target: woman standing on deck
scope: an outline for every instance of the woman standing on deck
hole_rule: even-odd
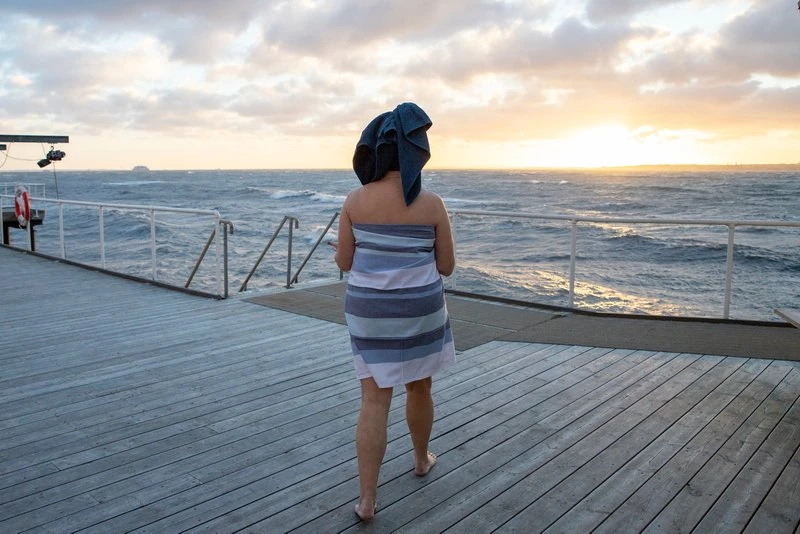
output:
[[[372,519],[377,508],[376,497],[380,468],[387,445],[387,420],[394,386],[404,385],[407,393],[406,418],[414,450],[416,476],[425,476],[436,462],[436,456],[427,449],[433,422],[432,375],[445,365],[455,361],[454,343],[444,299],[441,275],[450,276],[455,266],[454,244],[447,212],[441,197],[421,189],[421,170],[431,156],[426,132],[432,123],[424,111],[413,103],[403,103],[393,111],[378,116],[365,128],[355,150],[353,168],[363,185],[349,194],[341,210],[336,261],[341,270],[350,271],[345,301],[345,312],[353,349],[357,378],[361,381],[362,399],[356,435],[360,496],[355,512],[363,520]]]

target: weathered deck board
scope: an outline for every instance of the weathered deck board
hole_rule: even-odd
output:
[[[214,301],[88,271],[0,248],[0,302],[14,311],[0,327],[0,532],[235,532],[321,532],[363,530],[352,511],[358,490],[353,439],[360,392],[353,377],[346,327],[234,299]],[[374,529],[381,532],[584,531],[711,531],[794,532],[800,524],[800,366],[797,362],[566,345],[494,341],[460,353],[458,364],[435,379],[436,418],[432,446],[441,461],[426,479],[414,478],[402,391],[395,391]]]

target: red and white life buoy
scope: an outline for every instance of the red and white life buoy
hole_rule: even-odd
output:
[[[17,186],[14,199],[15,201],[15,211],[20,227],[26,228],[31,216],[29,198],[28,193],[24,186]]]

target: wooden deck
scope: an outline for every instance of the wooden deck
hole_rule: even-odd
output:
[[[405,395],[396,391],[390,419],[389,444],[381,475],[378,517],[369,525],[358,523],[352,509],[358,494],[353,436],[359,399],[345,326],[237,300],[215,301],[68,266],[0,247],[0,304],[0,532],[314,532],[366,531],[385,532],[640,532],[797,532],[800,527],[800,366],[799,362],[565,345],[494,341],[461,352],[458,364],[435,379],[436,422],[431,446],[441,460],[425,480],[413,476],[410,441],[403,417]]]

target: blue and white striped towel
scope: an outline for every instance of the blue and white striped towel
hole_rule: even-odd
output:
[[[379,387],[392,387],[431,376],[445,365],[455,362],[454,342],[444,298],[442,280],[436,268],[434,250],[435,228],[429,225],[353,224],[353,232],[357,243],[345,298],[345,314],[351,337],[351,341],[358,379],[372,376]]]

